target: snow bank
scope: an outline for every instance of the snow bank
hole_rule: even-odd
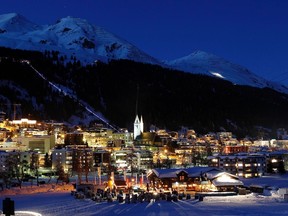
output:
[[[35,186],[37,185],[29,186],[22,186],[21,188],[17,187],[16,187],[9,189],[5,189],[2,191],[0,191],[0,196],[16,195],[21,194],[33,194],[38,193],[57,192],[61,192],[68,191],[66,192],[73,190],[73,185],[69,184],[62,185],[50,184],[45,184],[47,185],[43,185]]]

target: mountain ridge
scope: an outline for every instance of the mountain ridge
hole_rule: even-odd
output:
[[[92,63],[99,60],[106,62],[111,60],[124,59],[145,63],[153,64],[172,69],[180,70],[186,72],[198,74],[204,74],[226,80],[238,85],[247,85],[262,88],[267,87],[283,93],[288,93],[288,88],[281,84],[274,82],[268,81],[263,78],[256,75],[244,67],[226,60],[213,54],[207,53],[203,51],[199,51],[193,52],[189,55],[170,61],[159,60],[142,51],[132,44],[114,34],[107,31],[103,28],[92,24],[85,20],[80,18],[67,17],[59,19],[54,24],[48,25],[38,25],[28,20],[23,16],[16,13],[0,15],[0,46],[19,49],[44,51],[49,50],[57,50],[68,58],[74,56],[82,62],[88,64]]]
[[[246,68],[238,64],[233,63],[225,59],[210,53],[207,53],[203,51],[196,51],[188,55],[165,63],[176,69],[192,73],[195,73],[196,70],[198,73],[217,77],[223,79],[227,80],[235,84],[242,85],[247,85],[261,88],[268,87],[278,91],[286,93],[288,92],[288,88],[285,86],[275,82],[268,81],[263,78],[256,75]]]
[[[161,64],[159,61],[143,52],[135,46],[123,39],[111,33],[107,32],[104,28],[89,24],[86,20],[78,18],[68,17],[57,20],[55,24],[49,25],[39,25],[29,31],[34,25],[22,16],[15,13],[7,14],[8,19],[4,19],[5,15],[2,15],[2,20],[0,17],[0,26],[2,34],[0,34],[1,41],[0,45],[5,47],[21,49],[42,51],[47,50],[53,50],[63,52],[63,54],[75,55],[79,59],[85,63],[92,63],[96,60],[106,61],[110,59],[119,59],[123,58],[131,60],[141,60],[146,63],[157,64]],[[14,18],[16,20],[21,20],[22,26],[20,28],[17,24],[21,21],[13,22]],[[28,30],[23,32],[23,30],[27,24]],[[19,35],[21,35],[21,39],[19,43]],[[8,45],[5,40],[8,40]]]

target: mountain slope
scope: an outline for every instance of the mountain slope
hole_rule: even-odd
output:
[[[104,30],[104,29],[90,24],[85,20],[77,18],[68,17],[60,19],[54,25],[35,25],[31,22],[27,20],[22,16],[15,13],[5,14],[0,16],[0,46],[28,50],[36,50],[40,51],[51,50],[58,50],[64,55],[68,55],[68,57],[75,55],[80,60],[87,63],[91,63],[97,60],[101,60],[106,61],[110,59],[126,59],[154,64],[160,64],[160,62],[154,58],[146,54],[128,42]]]
[[[235,84],[242,85],[247,85],[260,88],[269,87],[276,90],[281,92],[288,93],[288,89],[286,86],[276,83],[268,81],[254,74],[246,68],[242,66],[232,63],[218,56],[201,51],[196,51],[189,55],[172,61],[167,62],[165,63],[175,69],[184,71],[192,73],[203,74],[220,78],[231,82]]]
[[[23,33],[33,31],[40,29],[40,26],[37,25],[31,22],[24,17],[18,14],[14,13],[12,13],[8,14],[0,15],[0,33],[15,32]]]

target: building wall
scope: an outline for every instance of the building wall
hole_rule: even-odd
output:
[[[49,152],[50,150],[51,149],[55,147],[55,136],[51,135],[52,136],[48,135],[46,136],[42,136],[24,137],[20,137],[18,138],[18,142],[23,143],[21,144],[27,146],[28,149],[34,151],[39,149],[40,153],[44,154]]]
[[[225,171],[235,175],[247,178],[254,177],[259,177],[265,174],[266,172],[266,160],[265,156],[238,156],[234,155],[232,156],[212,156],[208,157],[209,162],[209,166],[217,167],[224,170]]]
[[[62,148],[64,149],[56,149],[52,150],[52,170],[56,170],[58,163],[60,163],[63,167],[65,172],[69,172],[72,171],[72,150],[70,149],[66,149]]]

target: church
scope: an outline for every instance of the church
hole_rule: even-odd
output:
[[[140,121],[138,116],[137,114],[134,122],[134,140],[140,135],[144,132],[144,125],[142,116],[141,115],[141,119]]]

